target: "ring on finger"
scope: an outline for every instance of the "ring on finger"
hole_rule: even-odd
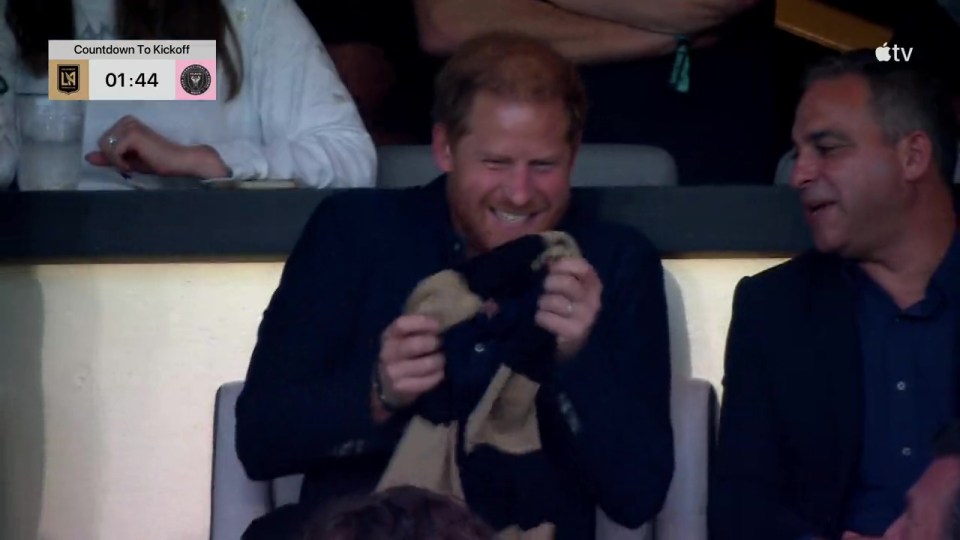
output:
[[[111,148],[109,149],[114,149],[116,146],[118,142],[118,138],[117,137],[113,135],[109,135],[106,140],[107,145]]]

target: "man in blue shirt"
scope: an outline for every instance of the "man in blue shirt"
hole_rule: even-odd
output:
[[[304,514],[345,495],[372,490],[383,471],[408,419],[417,413],[420,401],[447,380],[465,381],[497,364],[501,343],[494,339],[460,343],[455,333],[440,334],[437,322],[425,316],[401,315],[406,298],[421,279],[525,235],[550,230],[565,230],[576,240],[584,257],[563,259],[550,266],[537,307],[535,323],[556,337],[553,372],[535,396],[542,450],[517,456],[503,455],[461,473],[468,505],[496,529],[512,524],[554,523],[558,540],[593,538],[597,506],[621,524],[634,528],[654,517],[662,506],[673,471],[672,435],[669,419],[669,349],[662,267],[654,247],[637,231],[594,221],[571,196],[569,176],[584,123],[585,96],[574,66],[550,48],[531,38],[496,35],[470,42],[452,58],[438,79],[433,146],[436,161],[447,174],[425,187],[400,191],[360,190],[331,196],[318,207],[286,264],[281,282],[264,316],[244,389],[237,406],[237,450],[250,478],[263,479],[304,472],[300,506],[257,520],[244,538],[282,538],[300,524]]]
[[[905,66],[879,63],[871,50],[835,58],[813,70],[796,114],[793,137],[799,153],[791,183],[800,196],[816,249],[759,275],[744,279],[737,288],[728,342],[717,466],[710,511],[713,532],[718,539],[881,538],[902,510],[904,496],[933,458],[932,442],[936,431],[958,413],[958,368],[960,328],[960,240],[949,180],[956,162],[955,129],[947,96],[921,74]]]

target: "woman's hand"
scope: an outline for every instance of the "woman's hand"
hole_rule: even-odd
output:
[[[230,171],[213,148],[205,145],[181,145],[173,142],[160,135],[135,117],[129,115],[122,118],[102,134],[98,141],[99,151],[90,152],[85,157],[88,162],[97,166],[113,166],[123,174],[136,172],[161,176],[185,176],[203,178],[220,178],[230,176]]]

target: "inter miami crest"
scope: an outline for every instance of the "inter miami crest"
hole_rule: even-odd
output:
[[[203,65],[193,64],[184,69],[181,75],[180,81],[182,89],[190,94],[195,96],[200,95],[207,91],[211,85],[211,74]]]
[[[80,65],[60,64],[57,67],[57,90],[62,93],[71,94],[80,90]]]

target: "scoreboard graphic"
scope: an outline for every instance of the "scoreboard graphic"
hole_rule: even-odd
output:
[[[216,42],[211,40],[193,41],[164,40],[160,41],[125,40],[50,40],[49,47],[48,91],[50,100],[80,100],[99,101],[122,100],[217,100],[217,73]]]

